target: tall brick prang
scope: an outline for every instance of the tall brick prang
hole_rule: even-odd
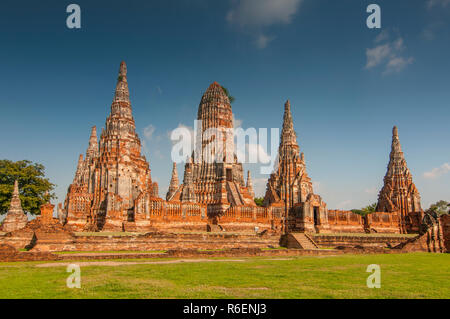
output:
[[[304,155],[300,150],[297,140],[297,136],[294,129],[290,101],[285,102],[284,111],[283,123],[278,154],[278,159],[275,168],[268,181],[266,190],[265,201],[265,205],[286,205],[288,211],[296,210],[295,216],[299,217],[295,222],[293,226],[297,229],[305,231],[315,231],[315,228],[322,228],[327,227],[327,213],[326,204],[322,201],[321,197],[313,192],[313,187],[312,182],[307,173]]]
[[[100,229],[122,230],[124,222],[133,222],[135,218],[135,206],[137,200],[144,201],[157,195],[158,189],[157,184],[152,182],[149,165],[145,158],[141,153],[141,142],[136,132],[130,99],[127,77],[127,68],[125,62],[121,62],[110,114],[106,121],[98,143],[96,127],[92,128],[85,157],[80,156],[77,169],[73,183],[69,188],[65,204],[65,209],[67,213],[67,224],[77,229]]]
[[[377,207],[376,210],[386,212],[396,212],[400,214],[402,222],[402,231],[406,232],[407,224],[411,223],[410,218],[413,215],[421,215],[422,210],[420,201],[421,201],[419,192],[413,182],[412,175],[409,170],[400,143],[398,132],[398,128],[394,125],[393,132],[390,156],[386,174],[384,178],[384,184],[379,194]],[[421,217],[417,222],[421,222]]]

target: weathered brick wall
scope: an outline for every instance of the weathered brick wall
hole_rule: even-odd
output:
[[[314,234],[313,237],[315,242],[321,247],[353,247],[357,246],[370,247],[387,247],[389,243],[389,245],[393,247],[407,240],[407,237],[392,236],[350,236],[330,235],[326,235]]]
[[[22,249],[26,247],[32,241],[34,234],[34,232],[28,232],[16,231],[14,232],[8,233],[4,236],[0,236],[0,244],[7,244],[17,249]]]
[[[361,215],[356,214],[351,211],[329,210],[328,213],[328,218],[329,232],[347,232],[364,233],[364,221]]]
[[[446,252],[450,253],[450,214],[447,214],[440,217],[440,222],[443,235],[444,245],[446,249]]]
[[[399,214],[395,212],[391,213],[385,212],[377,212],[366,215],[368,227],[372,230],[374,230],[379,233],[400,233],[401,227]]]
[[[193,249],[214,249],[237,248],[255,248],[278,247],[279,243],[279,236],[268,236],[242,235],[220,234],[172,234],[153,233],[145,235],[137,236],[116,237],[112,236],[108,237],[98,236],[77,236],[72,249],[67,244],[64,250],[91,251],[124,250],[130,251],[145,250]]]
[[[223,227],[226,231],[239,232],[255,232],[255,227],[257,227],[259,231],[266,230],[281,231],[282,216],[279,212],[279,207],[260,207],[238,206],[236,207],[231,207],[226,210],[224,214],[218,217],[218,224]]]
[[[60,260],[61,258],[60,256],[46,252],[23,252],[18,250],[12,246],[5,244],[0,244],[0,262],[6,262],[29,261],[33,261],[56,260]]]
[[[128,236],[73,236],[66,233],[52,233],[36,232],[29,234],[28,241],[23,238],[19,240],[14,237],[4,237],[1,242],[9,244],[19,249],[27,247],[31,248],[31,251],[133,251],[159,250],[180,249],[214,249],[237,248],[256,248],[279,247],[279,235],[251,235],[216,233],[206,234],[185,233],[187,234],[161,233],[149,233],[144,235]]]
[[[376,212],[369,214],[364,218],[360,215],[356,214],[351,211],[329,210],[328,213],[328,218],[329,230],[326,232],[348,232],[361,233],[370,230],[370,232],[385,233],[400,233],[400,219],[397,213]]]

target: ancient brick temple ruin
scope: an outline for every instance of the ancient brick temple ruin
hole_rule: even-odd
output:
[[[0,244],[37,251],[62,251],[66,250],[95,251],[115,250],[198,249],[264,248],[282,245],[316,251],[318,247],[352,247],[356,245],[386,247],[386,241],[404,251],[450,251],[450,218],[448,214],[439,219],[422,212],[419,193],[413,182],[400,145],[398,129],[394,126],[390,159],[376,211],[364,217],[352,211],[331,210],[313,189],[313,183],[307,172],[305,158],[298,144],[289,100],[285,104],[282,130],[275,167],[267,182],[263,208],[255,205],[252,179],[249,170],[245,180],[243,165],[238,159],[235,148],[233,114],[229,98],[224,88],[216,82],[211,84],[202,97],[198,109],[194,149],[186,160],[182,182],[178,177],[177,164],[173,163],[171,180],[164,200],[158,196],[158,184],[152,181],[149,162],[141,153],[141,142],[136,132],[129,93],[126,64],[122,61],[109,116],[98,140],[96,126],[92,127],[86,154],[80,156],[73,181],[68,189],[65,201],[58,209],[59,220],[53,217],[54,206],[49,203],[41,205],[41,215],[28,223],[21,206],[18,184],[15,182],[10,208],[1,228],[6,234],[0,234]],[[343,234],[343,233],[421,233],[405,241],[406,236],[367,236]],[[108,231],[125,231],[134,232],[129,236],[113,236]],[[99,236],[75,233],[78,231],[107,231]],[[11,249],[8,254],[21,255]],[[206,235],[204,231],[217,232]],[[37,258],[33,253],[28,258]]]
[[[28,219],[22,208],[19,193],[18,181],[15,180],[13,192],[9,209],[1,227],[1,230],[5,232],[9,232],[21,229],[25,227],[28,221]]]
[[[276,166],[267,183],[265,198],[265,207],[256,207],[250,171],[245,181],[243,166],[238,160],[234,143],[234,128],[232,108],[225,89],[216,82],[211,84],[202,97],[198,109],[194,151],[186,160],[183,179],[180,183],[175,162],[165,200],[159,197],[157,184],[152,181],[149,164],[141,152],[141,143],[135,129],[128,86],[126,65],[122,61],[110,113],[98,142],[96,128],[92,128],[86,155],[80,155],[74,179],[68,190],[64,206],[59,209],[62,223],[74,230],[83,231],[111,230],[120,231],[146,231],[203,230],[250,231],[261,230],[303,232],[398,232],[417,231],[420,223],[420,197],[405,162],[398,137],[398,130],[394,128],[391,157],[376,213],[363,217],[350,211],[330,210],[320,196],[314,193],[312,182],[306,171],[305,155],[301,153],[294,128],[290,102],[285,103],[283,123]]]
[[[312,182],[307,173],[306,168],[304,153],[300,153],[300,149],[297,140],[297,136],[294,130],[290,101],[286,101],[284,109],[284,115],[280,143],[278,153],[278,159],[274,171],[268,180],[265,197],[265,202],[267,206],[276,205],[281,206],[285,206],[286,210],[291,212],[289,215],[291,221],[289,222],[291,230],[306,231],[326,230],[328,228],[326,204],[322,200],[320,196],[314,193]]]
[[[376,210],[400,214],[401,226],[401,232],[418,232],[421,221],[423,217],[423,212],[420,201],[420,195],[412,179],[412,175],[409,170],[400,143],[398,132],[398,128],[394,125],[393,132],[392,143],[389,163],[387,168],[387,172],[384,178],[384,185],[380,191]]]

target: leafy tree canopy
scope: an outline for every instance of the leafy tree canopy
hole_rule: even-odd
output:
[[[439,201],[435,203],[430,206],[429,210],[436,213],[438,216],[446,214],[449,212],[449,208],[448,206],[450,203],[446,201],[442,200]]]
[[[365,216],[372,213],[376,211],[377,202],[367,206],[361,209],[355,209],[351,210],[352,212],[360,215]]]
[[[228,97],[231,104],[235,101],[235,97],[231,96],[227,88],[226,88],[222,86],[222,88],[224,92],[227,96]]]
[[[53,191],[55,187],[45,176],[45,167],[41,164],[30,162],[32,161],[24,160],[15,162],[8,160],[0,160],[0,214],[6,214],[9,208],[14,186],[14,181],[18,179],[20,197],[23,210],[26,212],[33,214],[40,214],[40,206],[56,196],[50,191]]]
[[[254,198],[254,201],[257,206],[263,207],[264,205],[264,198],[260,197],[262,198]]]

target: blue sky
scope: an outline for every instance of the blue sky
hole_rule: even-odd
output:
[[[165,194],[170,177],[171,168],[169,132],[179,126],[193,127],[201,94],[215,80],[227,88],[236,99],[232,111],[242,127],[269,128],[281,126],[284,101],[290,99],[299,144],[306,157],[308,173],[315,183],[315,191],[333,208],[349,209],[361,207],[376,201],[388,161],[393,125],[397,125],[406,159],[422,198],[424,208],[441,199],[450,200],[450,79],[450,0],[340,1],[325,0],[135,1],[59,1],[4,1],[0,15],[2,75],[0,79],[0,158],[15,160],[28,159],[45,165],[47,175],[57,186],[58,201],[62,201],[75,172],[78,155],[86,150],[91,126],[102,127],[109,112],[120,62],[127,61],[130,91],[137,131],[145,145],[143,151],[150,163],[153,179],[159,182],[161,197]],[[74,2],[81,6],[81,30],[66,28],[66,6]],[[372,2],[381,6],[382,29],[368,29],[366,8]],[[252,171],[258,196],[263,194],[267,177],[259,174],[258,165],[243,165]],[[184,175],[180,165],[179,176]]]

